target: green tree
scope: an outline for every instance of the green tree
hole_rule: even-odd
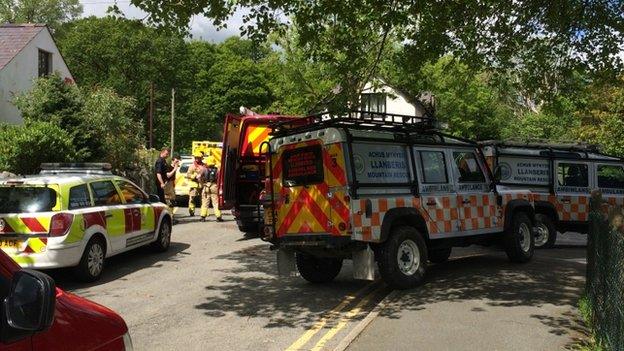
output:
[[[23,126],[11,125],[0,125],[0,145],[7,145],[2,153],[0,153],[0,171],[7,171],[17,174],[32,174],[38,171],[41,163],[48,162],[67,162],[75,160],[76,153],[71,135],[54,123],[47,121],[34,121],[28,122]]]
[[[82,14],[83,8],[78,0],[0,0],[0,23],[42,23],[46,24],[53,30],[57,29],[62,23],[67,22],[78,17]]]

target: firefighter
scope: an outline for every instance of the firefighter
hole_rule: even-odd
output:
[[[202,192],[201,217],[201,220],[204,221],[208,214],[208,208],[211,201],[217,222],[223,222],[218,204],[217,187],[218,170],[216,166],[216,159],[212,156],[208,156],[206,163],[206,166],[203,178],[205,182]]]
[[[195,211],[195,200],[198,196],[202,196],[202,191],[204,184],[204,180],[202,176],[205,170],[205,165],[203,162],[203,154],[197,151],[194,155],[194,162],[189,168],[187,172],[186,177],[189,181],[189,201],[188,205],[189,209],[189,215],[194,217]]]

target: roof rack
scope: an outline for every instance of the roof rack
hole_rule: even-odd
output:
[[[282,136],[286,134],[303,132],[328,127],[344,127],[352,129],[364,129],[368,130],[372,129],[398,132],[421,131],[437,129],[437,120],[430,117],[422,117],[379,112],[363,111],[350,111],[342,113],[324,112],[304,117],[286,121],[282,121],[271,124],[272,132],[272,136]]]
[[[580,152],[601,153],[600,148],[598,145],[579,142],[559,142],[559,143],[540,140],[521,141],[517,140],[487,140],[485,141],[478,141],[479,145],[484,146],[514,147],[519,147],[535,149],[547,149],[561,151]]]
[[[87,174],[110,175],[112,174],[112,167],[110,163],[42,163],[40,167],[41,168],[40,175],[61,174]]]

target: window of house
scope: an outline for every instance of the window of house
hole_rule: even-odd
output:
[[[478,182],[480,183],[485,182],[485,177],[478,163],[477,158],[474,152],[453,152],[454,164],[458,183],[474,182]]]
[[[580,187],[588,187],[588,167],[586,164],[574,163],[559,163],[557,167],[558,184],[559,186]]]
[[[368,94],[361,94],[361,109],[364,111],[377,112],[386,113],[386,95],[382,93],[372,93]]]
[[[614,165],[599,165],[597,169],[598,183],[598,188],[603,188],[624,189],[624,169],[622,166]]]
[[[52,54],[48,52],[41,50],[39,50],[38,57],[38,73],[39,77],[46,76],[52,73]]]
[[[420,156],[423,178],[423,183],[429,184],[434,183],[448,183],[444,153],[440,151],[421,151]]]

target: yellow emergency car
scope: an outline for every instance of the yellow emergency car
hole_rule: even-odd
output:
[[[190,189],[188,180],[186,176],[188,169],[193,163],[193,158],[186,158],[182,157],[180,164],[180,168],[176,171],[175,180],[175,191],[176,197],[180,203],[184,202],[184,198],[188,197],[189,193],[189,189]]]
[[[65,267],[74,267],[78,278],[85,281],[93,281],[99,278],[104,268],[105,258],[148,244],[156,251],[165,251],[170,247],[172,218],[165,204],[161,203],[155,195],[148,195],[130,180],[110,174],[110,165],[92,164],[73,165],[59,164],[44,164],[40,175],[0,179],[0,248],[8,254],[23,267],[41,269]]]

